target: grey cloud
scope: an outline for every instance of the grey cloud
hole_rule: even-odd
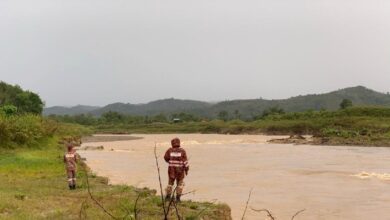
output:
[[[46,101],[48,106],[82,104],[101,105],[117,101],[137,103],[150,101],[155,99],[172,97],[205,100],[220,100],[242,98],[283,98],[300,94],[324,92],[348,86],[363,85],[386,93],[390,88],[390,2],[385,0],[298,0],[294,1],[276,0],[206,0],[188,1],[178,0],[156,1],[114,1],[38,0],[34,1],[2,0],[0,6],[0,79],[38,92]]]

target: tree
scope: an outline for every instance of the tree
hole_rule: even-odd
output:
[[[239,110],[235,110],[234,113],[235,120],[236,119],[240,119],[241,117]]]
[[[43,110],[44,104],[44,103],[39,96],[35,93],[29,91],[25,91],[22,89],[17,85],[13,86],[8,84],[4,82],[0,82],[0,106],[11,105],[17,107],[19,113],[23,113],[27,112],[28,113],[41,114]]]
[[[343,99],[341,103],[340,104],[340,109],[345,109],[353,106],[353,104],[351,100],[347,99]]]
[[[28,112],[37,114],[41,114],[43,109],[44,104],[43,102],[37,94],[28,91],[17,95],[14,102],[17,107],[18,107],[19,111],[24,112]]]
[[[123,122],[124,117],[125,116],[117,112],[111,111],[109,111],[107,112],[103,114],[102,113],[102,118],[103,118],[105,122],[112,123],[118,123]]]
[[[218,117],[220,120],[227,121],[229,116],[229,113],[227,111],[223,110],[224,111],[220,111],[218,114]]]
[[[172,119],[170,120],[179,119],[181,120],[179,121],[191,122],[196,121],[200,121],[199,117],[198,117],[193,114],[184,112],[179,112],[181,113],[175,113],[171,114],[170,118]]]
[[[279,107],[275,106],[276,107],[272,107],[267,109],[263,111],[262,116],[263,118],[266,117],[270,115],[274,115],[283,114],[285,113],[284,109],[283,109]]]
[[[168,122],[168,120],[166,116],[162,113],[161,113],[157,115],[156,115],[151,118],[152,122],[159,122],[163,123]]]

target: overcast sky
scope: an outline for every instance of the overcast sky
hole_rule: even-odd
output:
[[[390,0],[170,0],[155,1],[145,0],[90,0],[0,0],[0,80],[37,92],[46,102],[47,106],[84,104],[101,105],[118,102],[142,103],[158,99],[170,97],[211,101],[250,98],[285,98],[301,94],[326,92],[345,87],[363,85],[382,92],[390,91]]]

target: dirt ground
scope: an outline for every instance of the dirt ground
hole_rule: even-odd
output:
[[[167,182],[166,174],[167,166],[162,158],[165,151],[169,146],[169,140],[176,136],[182,139],[182,145],[188,152],[191,167],[189,175],[186,179],[186,191],[196,191],[185,196],[188,200],[213,201],[227,203],[232,209],[233,219],[240,219],[245,206],[249,191],[253,188],[246,219],[266,219],[266,213],[255,213],[251,208],[258,209],[269,209],[277,219],[290,219],[297,211],[305,209],[296,219],[374,219],[390,219],[390,148],[371,147],[321,146],[278,144],[271,144],[266,141],[275,138],[285,138],[280,136],[244,135],[181,134],[148,135],[138,134],[131,137],[142,137],[142,139],[103,142],[83,143],[89,146],[104,146],[104,151],[80,151],[81,156],[87,158],[87,164],[99,175],[109,177],[112,184],[127,184],[158,189],[158,180],[153,151],[156,142],[162,173],[163,183]]]

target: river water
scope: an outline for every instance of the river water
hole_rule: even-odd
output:
[[[102,142],[84,143],[83,146],[104,146],[105,150],[101,151],[79,151],[79,154],[87,159],[87,163],[97,175],[109,177],[111,184],[124,184],[159,189],[153,149],[156,142],[163,179],[163,183],[167,183],[167,166],[163,159],[164,153],[173,137],[178,137],[182,139],[182,146],[186,149],[190,163],[190,175],[185,179],[187,192],[195,190],[194,193],[189,194],[184,198],[200,201],[216,201],[226,203],[232,208],[233,219],[241,219],[249,191],[253,189],[247,212],[246,219],[266,219],[266,215],[262,213],[257,213],[250,209],[269,209],[277,219],[290,219],[297,211],[305,209],[296,219],[390,219],[390,148],[372,147],[321,146],[278,144],[268,144],[267,140],[278,137],[255,135],[165,134],[161,135],[133,135],[143,139]]]

